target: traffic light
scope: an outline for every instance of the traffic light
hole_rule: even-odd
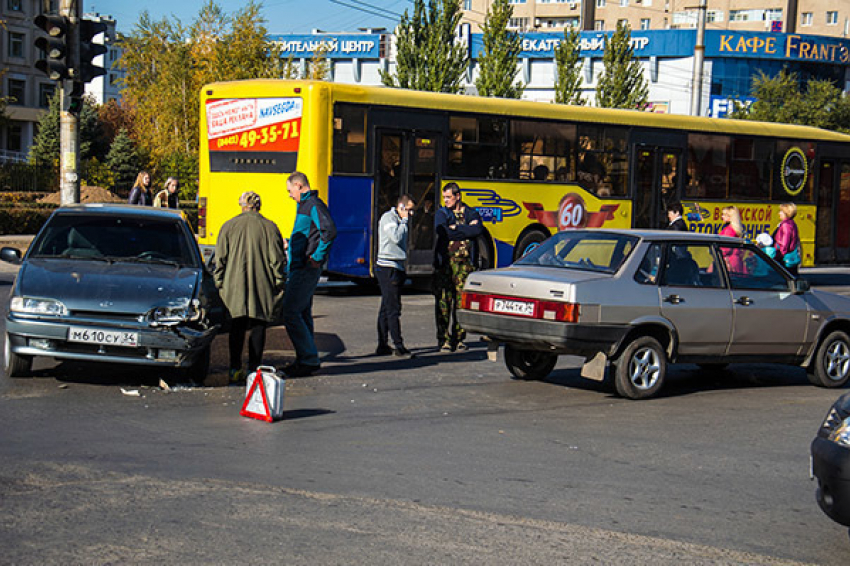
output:
[[[106,31],[107,26],[104,22],[82,19],[79,26],[79,74],[75,79],[83,83],[87,83],[95,78],[106,74],[106,70],[102,67],[93,64],[93,59],[107,52],[107,47],[102,44],[93,43],[92,39],[97,35]]]
[[[83,83],[78,81],[73,81],[71,89],[67,97],[67,111],[72,114],[78,116],[81,114],[84,102],[83,97],[85,93],[85,88]]]
[[[35,40],[35,46],[45,52],[45,58],[36,61],[35,67],[44,73],[52,80],[61,80],[71,77],[71,72],[67,58],[69,53],[68,44],[70,25],[70,20],[64,16],[39,14],[34,20],[36,26],[46,32],[48,37],[40,37]]]

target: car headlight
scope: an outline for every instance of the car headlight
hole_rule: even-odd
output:
[[[13,297],[10,302],[10,312],[54,316],[62,316],[67,314],[67,310],[64,304],[60,301],[54,299],[27,297]]]
[[[151,326],[171,326],[187,322],[193,322],[201,319],[201,313],[198,299],[189,300],[167,305],[156,307],[149,311],[146,318]]]
[[[844,416],[834,407],[832,407],[823,422],[821,430],[829,440],[843,446],[850,447],[850,416]]]

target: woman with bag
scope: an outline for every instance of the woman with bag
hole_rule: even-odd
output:
[[[798,268],[801,262],[802,256],[801,244],[797,226],[793,219],[796,215],[797,211],[797,206],[793,203],[783,203],[779,205],[779,213],[780,223],[775,231],[773,235],[774,245],[783,264],[790,273],[796,277],[798,274]]]

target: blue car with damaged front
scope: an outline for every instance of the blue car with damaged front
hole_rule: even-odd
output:
[[[87,204],[60,207],[51,215],[22,258],[19,250],[7,247],[0,250],[0,259],[20,266],[11,294],[6,322],[4,368],[10,378],[30,375],[34,358],[41,356],[64,360],[89,361],[182,369],[190,380],[202,383],[209,369],[210,344],[224,321],[224,308],[188,223],[178,211],[126,205]]]

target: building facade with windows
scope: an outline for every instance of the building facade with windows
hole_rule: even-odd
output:
[[[537,31],[574,27],[587,31],[610,31],[616,29],[618,22],[627,22],[633,30],[660,30],[697,28],[699,0],[511,0],[514,12],[510,27],[522,31]],[[706,29],[737,31],[778,31],[837,37],[850,37],[850,2],[830,0],[707,0]],[[464,0],[462,5],[464,12],[463,21],[470,24],[474,33],[479,32],[493,0]]]
[[[0,129],[0,162],[25,161],[37,131],[38,122],[47,110],[58,85],[34,67],[36,61],[43,58],[43,54],[34,45],[35,39],[44,32],[34,25],[34,17],[43,12],[44,0],[0,0],[0,18],[5,22],[0,28],[0,68],[4,69],[0,77],[0,95],[7,99],[6,115],[8,123]],[[114,45],[115,32],[115,22],[112,18],[94,14],[83,17],[107,23],[107,33],[94,37],[95,42],[103,42],[108,50],[106,54],[95,59],[94,63],[107,69],[107,75],[96,79],[86,85],[86,93],[92,95],[99,104],[119,97],[119,82],[123,75],[123,70],[112,66],[120,57],[120,50]],[[58,12],[58,0],[49,0],[50,13]]]
[[[700,115],[723,117],[733,108],[736,100],[743,102],[749,101],[753,77],[761,73],[773,76],[786,69],[797,74],[801,81],[826,78],[850,93],[850,39],[836,37],[759,31],[741,31],[710,29],[705,33],[705,54],[700,101]],[[691,111],[691,93],[693,82],[696,29],[651,30],[632,31],[632,46],[649,86],[649,111],[688,115]],[[393,37],[387,34],[341,34],[316,33],[309,35],[289,35],[269,36],[282,47],[283,57],[291,57],[305,68],[317,50],[322,50],[330,63],[331,80],[346,83],[372,85],[381,85],[379,70],[393,70],[394,60]],[[523,99],[553,102],[556,71],[554,59],[555,48],[564,38],[563,30],[523,32],[522,51],[519,58],[517,78],[526,85]],[[604,39],[613,32],[581,31],[580,36],[582,89],[584,98],[594,104],[597,82],[603,71]],[[475,81],[478,74],[477,58],[483,50],[483,34],[469,32],[468,26],[459,33],[459,40],[467,43],[472,63],[465,79],[466,93],[476,94]]]
[[[7,101],[6,115],[8,119],[0,134],[0,161],[24,161],[34,138],[37,123],[48,107],[57,85],[35,68],[34,64],[40,57],[39,50],[34,47],[36,32],[42,33],[34,24],[32,19],[42,11],[42,2],[38,0],[0,0],[0,17],[6,23],[0,29],[0,63],[4,71],[0,77],[2,84],[0,91]]]

